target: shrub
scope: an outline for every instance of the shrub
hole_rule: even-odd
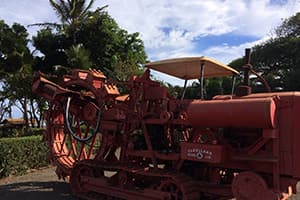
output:
[[[34,136],[38,135],[42,136],[45,130],[44,128],[30,128],[26,131],[28,132],[23,131],[24,136]]]
[[[15,128],[13,129],[1,129],[0,134],[0,138],[7,137],[17,137],[21,135],[22,131],[22,129],[18,128],[20,129]]]
[[[21,137],[28,136],[39,135],[43,135],[43,133],[45,129],[43,128],[28,128],[30,129],[22,128],[12,128],[10,129],[1,129],[0,132],[0,138],[7,137]]]
[[[45,166],[49,164],[48,157],[48,148],[46,142],[42,141],[42,136],[28,136],[26,137],[8,138],[4,138],[0,139],[0,177],[11,175],[20,175],[26,172],[27,170],[31,169]]]

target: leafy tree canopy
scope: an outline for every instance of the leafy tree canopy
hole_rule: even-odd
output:
[[[272,91],[283,91],[300,90],[300,78],[296,78],[300,76],[300,13],[297,13],[296,15],[284,20],[282,24],[275,29],[276,36],[252,48],[252,58],[251,62],[254,68],[254,70],[260,73],[266,79],[270,86]],[[229,65],[240,69],[244,64],[243,58],[239,58],[231,62]],[[255,80],[251,82],[254,86],[254,91],[261,91],[261,84]]]
[[[2,77],[7,73],[11,73],[15,72],[21,68],[25,64],[30,64],[32,61],[32,57],[30,51],[27,46],[28,41],[27,37],[28,35],[27,31],[25,27],[19,24],[15,23],[10,27],[2,20],[0,20],[0,70]]]
[[[33,67],[34,70],[39,70],[46,73],[50,73],[54,70],[53,66],[57,65],[61,65],[68,66],[67,57],[65,50],[66,49],[70,48],[71,44],[71,42],[66,36],[66,35],[55,32],[49,27],[38,31],[37,36],[33,36],[33,44],[38,51],[42,53],[42,55],[36,57]]]
[[[140,72],[140,66],[146,62],[146,54],[145,54],[143,41],[139,37],[138,33],[129,34],[126,30],[121,29],[115,21],[115,20],[110,17],[107,12],[104,12],[100,10],[96,10],[93,14],[93,18],[86,23],[83,24],[81,29],[78,32],[78,41],[84,45],[91,53],[91,59],[95,66],[94,67],[99,69],[103,71],[110,77],[117,78],[120,74],[115,71],[115,68],[124,68],[123,73],[127,68],[133,74]]]
[[[292,16],[289,18],[285,19],[281,25],[276,28],[275,32],[278,37],[300,37],[300,13],[299,11],[296,15]]]
[[[37,58],[34,69],[48,73],[53,72],[53,66],[57,65],[61,65],[72,68],[90,68],[90,67],[102,70],[108,77],[121,79],[122,80],[127,80],[131,75],[141,73],[141,65],[145,63],[147,58],[144,49],[143,41],[139,37],[138,33],[129,34],[126,30],[121,29],[115,21],[108,14],[100,9],[89,13],[90,18],[78,28],[76,37],[77,45],[72,44],[72,37],[62,32],[58,32],[49,27],[43,29],[38,32],[37,36],[33,37],[33,45],[44,55]]]

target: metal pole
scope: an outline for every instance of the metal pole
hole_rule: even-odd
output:
[[[187,84],[187,80],[188,82],[187,78],[184,83],[183,94],[182,92],[181,100],[183,100],[186,92],[187,86],[186,88]]]
[[[204,62],[201,62],[200,73],[200,99],[203,99],[203,90],[204,76]]]
[[[232,88],[231,95],[233,96],[235,88],[236,76],[234,75],[232,75]]]
[[[251,50],[250,48],[246,48],[245,51],[245,61],[246,65],[244,69],[244,85],[249,86],[249,69],[250,71],[249,67],[251,56]]]

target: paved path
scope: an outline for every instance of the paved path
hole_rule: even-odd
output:
[[[78,200],[76,197],[72,196],[68,183],[58,179],[55,173],[55,167],[49,167],[32,172],[22,176],[11,177],[0,179],[0,200]]]

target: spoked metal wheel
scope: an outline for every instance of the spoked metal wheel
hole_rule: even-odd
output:
[[[56,95],[55,100],[51,102],[47,114],[47,135],[48,141],[51,151],[51,156],[53,161],[57,166],[57,175],[63,178],[70,175],[73,167],[75,163],[81,160],[94,159],[102,144],[102,135],[98,134],[99,130],[102,111],[104,105],[102,96],[100,91],[101,85],[105,77],[100,72],[92,71],[75,70],[72,74],[64,77],[63,87],[73,92],[69,93],[65,93],[62,95]]]
[[[75,109],[76,105],[71,105],[74,103],[71,102],[70,108],[68,116],[68,123],[66,120],[65,103],[62,101],[53,102],[48,111],[47,116],[47,134],[48,144],[51,150],[51,156],[52,160],[57,167],[57,172],[58,176],[63,178],[70,175],[72,169],[75,162],[85,159],[92,159],[95,157],[101,146],[102,136],[101,134],[95,134],[97,126],[92,121],[84,120],[82,118],[80,108]],[[72,132],[72,135],[69,130],[70,128]],[[73,137],[74,134],[77,138]]]

